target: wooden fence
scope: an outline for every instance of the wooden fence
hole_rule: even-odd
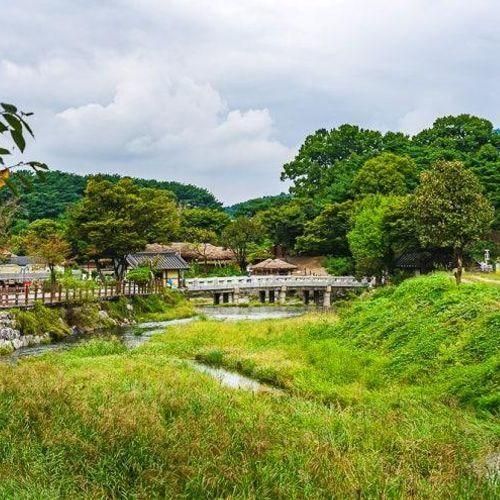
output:
[[[99,284],[94,287],[80,288],[67,288],[60,284],[54,286],[50,286],[41,284],[6,286],[0,287],[0,309],[15,308],[28,308],[32,306],[37,302],[47,305],[54,305],[70,303],[79,303],[89,301],[99,301],[116,299],[120,297],[145,296],[161,292],[165,286],[161,280],[158,280],[142,285],[130,282],[123,282],[115,284]]]

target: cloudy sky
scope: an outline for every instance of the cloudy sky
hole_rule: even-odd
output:
[[[287,190],[278,179],[282,164],[292,157],[306,135],[321,127],[329,128],[347,122],[367,127],[414,132],[430,124],[437,116],[466,112],[483,116],[500,125],[500,0],[65,0],[0,0],[3,21],[0,36],[0,100],[14,103],[25,110],[34,111],[33,123],[38,138],[28,148],[29,157],[48,162],[51,168],[83,173],[101,171],[194,183],[205,186],[226,203]]]

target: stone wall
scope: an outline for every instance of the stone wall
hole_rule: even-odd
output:
[[[0,312],[0,354],[5,354],[17,349],[28,346],[35,345],[42,343],[49,342],[51,337],[48,334],[42,335],[22,335],[20,331],[15,328],[15,321],[12,315],[7,312]]]

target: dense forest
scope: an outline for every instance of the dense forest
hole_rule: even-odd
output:
[[[37,175],[30,171],[19,171],[12,174],[12,181],[19,189],[19,201],[20,211],[17,218],[30,222],[42,218],[58,218],[63,214],[67,207],[82,198],[90,175],[82,175],[54,170]],[[180,204],[184,206],[211,208],[218,208],[223,205],[206,189],[189,184],[185,184],[171,181],[164,181],[140,179],[134,179],[135,183],[142,187],[167,190],[173,193]],[[118,175],[99,174],[98,177],[116,183],[122,177]],[[0,195],[3,200],[14,197],[12,191],[2,190]],[[19,180],[23,177],[23,183]]]
[[[291,182],[290,192],[250,200],[225,208],[205,189],[175,182],[125,178],[115,175],[84,176],[56,171],[39,174],[27,171],[14,173],[9,182],[19,188],[19,198],[4,210],[1,231],[2,245],[16,252],[38,252],[49,234],[52,241],[61,239],[59,261],[70,256],[82,261],[104,258],[123,263],[127,253],[143,249],[148,242],[190,241],[200,248],[200,261],[207,243],[225,246],[232,250],[243,273],[248,264],[271,256],[278,247],[286,254],[325,256],[328,270],[333,274],[383,277],[403,272],[397,261],[409,254],[419,266],[423,258],[431,268],[438,266],[462,268],[462,263],[480,259],[486,247],[494,259],[500,254],[494,230],[500,229],[500,134],[487,119],[463,115],[438,118],[431,127],[411,136],[398,132],[380,132],[345,124],[331,130],[320,129],[307,137],[295,158],[283,166],[282,179]],[[12,190],[2,190],[2,197],[14,200]]]

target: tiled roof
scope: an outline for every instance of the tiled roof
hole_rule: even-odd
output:
[[[173,252],[140,252],[127,255],[127,262],[129,266],[133,268],[143,266],[149,265],[159,270],[187,270],[189,267],[185,260],[179,255]]]

